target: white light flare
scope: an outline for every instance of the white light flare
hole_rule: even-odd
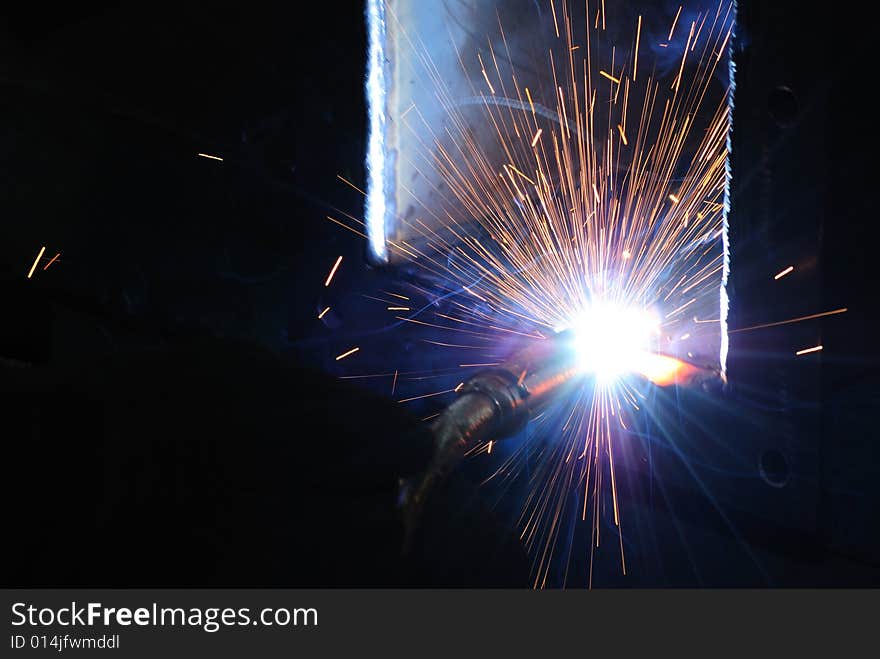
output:
[[[368,105],[369,134],[366,162],[368,176],[365,214],[370,254],[376,261],[386,262],[388,258],[386,240],[386,218],[387,208],[386,185],[386,155],[385,151],[386,129],[386,105],[387,91],[385,41],[386,37],[385,9],[384,0],[367,0],[368,46],[368,69],[366,85],[366,93]]]
[[[660,321],[658,316],[649,310],[635,307],[624,307],[602,302],[593,302],[591,306],[575,317],[568,328],[572,331],[574,345],[581,368],[586,372],[594,374],[600,384],[609,384],[625,375],[633,373],[644,373],[653,367],[655,360],[654,355],[660,331]]]

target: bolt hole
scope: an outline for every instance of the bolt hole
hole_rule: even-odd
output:
[[[784,454],[780,451],[775,449],[764,450],[760,457],[759,464],[759,472],[765,483],[775,488],[782,488],[786,486],[790,479],[791,473],[788,461]]]
[[[784,127],[790,124],[796,116],[799,108],[797,99],[793,91],[789,87],[783,86],[779,86],[769,93],[768,100],[768,110],[770,115],[773,119],[780,127]]]

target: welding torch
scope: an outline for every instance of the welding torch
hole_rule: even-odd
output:
[[[516,435],[535,413],[590,376],[589,370],[579,364],[572,346],[574,338],[571,330],[562,332],[549,339],[535,341],[498,366],[480,372],[463,383],[458,389],[458,397],[431,424],[434,446],[432,461],[422,477],[405,490],[402,504],[406,531],[405,552],[409,548],[427,499],[451,474],[472,448],[489,441],[498,441]],[[696,366],[666,355],[650,354],[640,375],[660,386],[677,385],[693,386],[722,381],[723,376],[718,370]]]

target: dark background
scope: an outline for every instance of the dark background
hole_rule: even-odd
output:
[[[400,529],[393,508],[398,478],[423,468],[431,447],[415,420],[386,400],[320,374],[337,368],[331,357],[349,347],[356,320],[341,314],[328,327],[315,315],[351,287],[380,286],[389,274],[366,266],[362,243],[323,218],[339,209],[362,216],[362,197],[336,177],[338,173],[362,187],[366,119],[363,96],[365,37],[361,3],[245,3],[232,10],[201,3],[84,2],[61,9],[33,2],[0,14],[0,210],[4,227],[0,244],[0,365],[7,522],[13,550],[6,585],[528,585],[527,564],[501,514],[491,514],[466,472],[437,505],[416,556],[399,560]],[[856,6],[840,14],[810,11],[802,2],[740,2],[735,58],[738,68],[733,152],[731,329],[846,306],[847,314],[791,326],[731,335],[730,389],[721,400],[692,402],[705,424],[681,424],[681,450],[653,464],[665,481],[661,498],[635,474],[628,519],[639,520],[633,567],[625,578],[613,560],[599,572],[598,585],[727,586],[879,585],[878,500],[876,290],[871,259],[877,242],[874,183],[869,21]],[[61,260],[24,278],[41,244]],[[329,292],[322,281],[339,253],[346,264]],[[821,354],[793,360],[794,349],[823,343]],[[774,284],[772,276],[790,263],[796,272]],[[734,451],[738,468],[714,470]],[[223,162],[196,157],[198,151],[220,156]],[[699,442],[700,461],[687,458]]]

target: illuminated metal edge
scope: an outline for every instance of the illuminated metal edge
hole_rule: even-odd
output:
[[[368,106],[368,148],[366,156],[366,165],[368,176],[365,214],[369,257],[374,263],[384,264],[389,262],[388,243],[389,221],[394,220],[394,205],[392,191],[394,184],[394,151],[389,148],[388,118],[390,63],[394,48],[389,41],[386,0],[367,0],[366,13],[368,28],[368,68],[365,90]],[[726,378],[727,360],[729,347],[728,328],[729,297],[726,290],[730,272],[729,218],[732,171],[731,165],[732,143],[732,129],[736,68],[733,58],[733,47],[735,34],[737,5],[733,2],[733,30],[727,49],[729,77],[727,155],[725,166],[726,177],[723,203],[722,236],[723,267],[719,291],[719,363],[721,375]]]
[[[723,205],[722,240],[723,250],[723,266],[720,290],[720,350],[719,355],[721,378],[726,378],[729,344],[728,325],[729,298],[726,290],[730,271],[729,219],[732,171],[731,161],[732,155],[732,140],[736,66],[733,55],[733,51],[736,34],[737,2],[734,0],[732,9],[733,13],[732,30],[728,45],[728,74],[729,78],[728,107],[728,130],[726,139],[727,153],[725,168],[726,175]]]
[[[388,198],[386,194],[387,172],[386,148],[387,98],[386,41],[387,37],[384,0],[367,0],[368,48],[368,68],[365,89],[368,106],[368,148],[366,158],[366,165],[368,178],[365,214],[369,256],[374,262],[386,263],[388,259],[386,236],[386,216],[388,212]]]

